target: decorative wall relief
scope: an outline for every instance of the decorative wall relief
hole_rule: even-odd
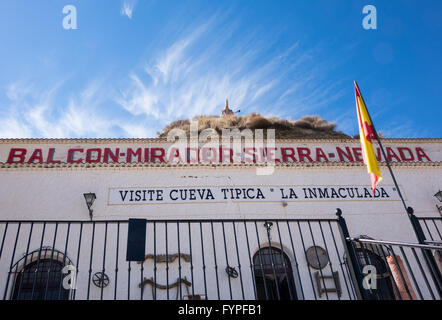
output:
[[[322,269],[329,263],[329,259],[327,251],[323,248],[319,246],[313,246],[309,248],[308,248],[306,252],[306,258],[309,265],[313,268],[318,270]]]
[[[155,256],[154,254],[146,254],[144,262],[149,259],[156,260],[157,263],[172,263],[179,257],[186,262],[190,262],[191,258],[189,254],[185,254],[181,253],[181,254],[176,253],[174,254],[167,254],[169,255],[164,254],[160,254]],[[140,264],[143,262],[138,262],[136,263]]]
[[[156,283],[153,279],[153,277],[149,278],[151,279],[144,278],[143,282],[139,284],[139,288],[143,288],[143,292],[144,290],[144,286],[147,285],[151,285],[152,287],[152,297],[156,298],[155,293],[155,288],[162,290],[168,290],[172,288],[179,287],[180,289],[182,285],[186,285],[185,286],[187,293],[188,296],[189,294],[189,289],[192,285],[192,283],[188,281],[186,277],[182,278],[178,278],[177,281],[171,284],[165,285],[160,284]],[[177,289],[176,295],[176,299],[178,299],[178,297],[179,289]]]
[[[317,286],[319,297],[322,297],[322,294],[327,293],[337,293],[340,298],[342,294],[342,293],[339,276],[339,273],[336,271],[331,274],[333,275],[321,275],[319,271],[318,271],[314,273],[314,274]],[[323,285],[327,279],[332,281],[330,282],[334,283],[335,287],[334,288],[330,287],[323,287]]]
[[[108,275],[103,272],[96,272],[93,276],[92,281],[95,286],[99,288],[103,288],[107,287],[110,281]]]
[[[149,279],[145,277],[143,281],[139,284],[139,288],[143,288],[144,292],[144,285],[150,285],[152,289],[152,298],[156,299],[156,289],[164,290],[168,290],[177,287],[176,296],[177,300],[183,284],[185,286],[187,294],[185,297],[195,299],[201,295],[191,296],[189,293],[189,288],[192,284],[185,276],[182,278],[178,277],[176,282],[169,284],[160,284],[154,281],[153,276]],[[143,262],[139,261],[138,264],[141,264],[145,262],[150,259],[155,261],[157,263],[174,263],[178,259],[185,262],[190,263],[191,261],[191,257],[189,254],[181,253],[175,253],[173,254],[156,254],[158,255],[150,254],[146,254]],[[198,298],[201,299],[202,297]]]

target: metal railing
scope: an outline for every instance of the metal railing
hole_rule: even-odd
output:
[[[425,238],[428,242],[431,241],[442,241],[442,217],[416,217],[419,222],[424,234]]]
[[[343,300],[364,299],[441,299],[441,284],[436,271],[440,272],[440,242],[434,235],[424,244],[418,244],[351,237],[344,219],[338,209],[336,219],[252,219],[146,220],[145,260],[138,262],[126,262],[128,231],[128,220],[96,221],[0,221],[0,293],[3,299],[140,300],[209,299],[213,300],[272,299]]]
[[[352,254],[355,258],[355,271],[361,275],[359,279],[359,288],[364,299],[371,300],[407,300],[428,299],[439,300],[442,298],[441,293],[441,285],[440,278],[434,276],[427,262],[426,255],[431,254],[438,263],[437,268],[441,271],[442,266],[441,262],[442,247],[438,245],[408,243],[402,242],[377,240],[365,238],[347,238]]]
[[[148,220],[146,224],[146,256],[144,262],[127,262],[126,259],[128,220],[100,221],[0,221],[0,293],[3,299],[67,299],[80,300],[221,299],[358,299],[349,268],[345,264],[346,244],[342,237],[341,226],[336,219],[272,219],[214,220]]]

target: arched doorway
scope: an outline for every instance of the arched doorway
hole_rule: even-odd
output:
[[[70,260],[67,258],[63,259],[64,255],[59,251],[46,248],[42,250],[37,250],[22,258],[16,265],[15,278],[12,296],[11,297],[12,300],[69,300],[69,290],[63,287],[63,279],[65,275],[61,272],[64,266],[70,264]],[[19,265],[27,263],[23,267],[22,265],[21,270],[17,270]]]
[[[255,253],[253,260],[257,297],[260,300],[279,300],[297,299],[296,291],[293,276],[293,270],[289,258],[279,248],[271,247],[267,247],[261,249]]]

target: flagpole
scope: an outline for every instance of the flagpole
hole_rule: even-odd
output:
[[[388,168],[391,176],[395,185],[397,191],[407,214],[410,214],[408,207],[406,205],[405,201],[403,197],[396,179],[389,162],[382,144],[380,140],[369,112],[367,107],[365,108],[367,112],[367,113],[374,131],[375,137],[378,143]],[[355,84],[357,88],[361,98],[365,106],[367,106],[356,81],[354,81]]]
[[[356,87],[365,106],[366,111],[370,120],[376,139],[378,143],[395,186],[403,205],[406,212],[409,218],[416,236],[420,244],[427,244],[425,236],[421,226],[419,222],[414,214],[413,208],[407,206],[401,192],[392,169],[389,162],[386,154],[376,130],[374,124],[372,120],[366,104],[356,81],[353,81]],[[430,269],[432,271],[431,274],[436,283],[441,283],[441,274],[438,268],[433,256],[427,250],[423,250],[424,256],[426,259]],[[438,287],[439,294],[441,294],[440,287]]]

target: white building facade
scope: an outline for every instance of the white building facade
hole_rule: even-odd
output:
[[[442,188],[442,139],[383,139],[384,148],[407,206],[412,207],[427,242],[420,241],[384,162],[380,164],[383,178],[376,190],[372,192],[358,140],[319,139],[277,140],[274,145],[242,146],[238,151],[229,147],[195,146],[190,143],[185,149],[161,139],[2,139],[0,145],[0,292],[4,299],[333,299],[441,299],[438,247],[441,240],[441,216],[437,208],[440,203],[434,195]],[[129,219],[145,220],[144,261],[127,261]],[[377,287],[364,288],[360,279],[365,265],[375,266]],[[88,210],[84,194],[94,194],[95,199]],[[377,244],[370,239],[393,242]],[[338,207],[343,216],[335,215]],[[380,149],[376,153],[383,160]],[[347,236],[357,240],[345,240]]]

